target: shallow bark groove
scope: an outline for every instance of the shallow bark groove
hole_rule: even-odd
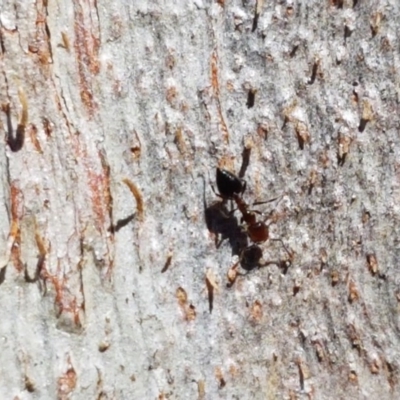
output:
[[[297,2],[260,1],[100,2],[83,0],[22,2],[0,0],[0,125],[3,138],[0,148],[0,334],[3,342],[0,367],[0,398],[119,399],[266,399],[399,398],[399,300],[400,152],[398,90],[399,53],[397,35],[400,6],[395,2],[342,0]],[[247,184],[228,200],[214,194],[216,166],[232,172]],[[248,225],[262,221],[262,231],[250,230],[240,218],[247,210],[255,213],[244,218]]]

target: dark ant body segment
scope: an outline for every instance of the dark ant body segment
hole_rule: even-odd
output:
[[[263,254],[261,248],[257,245],[254,244],[250,246],[243,250],[241,257],[243,259],[244,263],[243,263],[247,268],[244,269],[251,269],[251,266],[259,265],[261,258],[262,260]]]
[[[246,188],[246,182],[232,173],[224,169],[217,168],[216,175],[216,179],[217,187],[219,192],[219,196],[225,199],[233,199],[235,195],[242,195]]]

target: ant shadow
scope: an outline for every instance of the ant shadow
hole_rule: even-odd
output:
[[[215,201],[209,205],[207,205],[206,196],[206,180],[203,175],[203,203],[204,215],[207,228],[210,232],[215,234],[215,242],[216,248],[219,248],[224,241],[227,240],[231,249],[232,255],[236,255],[240,256],[242,250],[248,246],[248,236],[238,222],[238,219],[233,214],[232,206],[232,201],[224,199],[220,201]],[[231,210],[228,210],[227,205],[229,202],[231,206]]]
[[[5,111],[7,122],[7,142],[10,148],[13,152],[17,152],[23,147],[25,134],[25,127],[23,124],[19,124],[18,123],[14,138],[13,133],[13,127],[11,119],[10,105],[9,104],[3,108],[4,113]]]
[[[205,204],[204,213],[205,211],[205,219],[208,230],[216,235],[216,239],[215,243],[217,248],[219,248],[223,242],[227,240],[231,249],[233,255],[240,255],[243,249],[248,246],[248,241],[247,234],[239,224],[237,218],[233,215],[232,211],[229,211],[226,206],[226,201],[217,201],[208,206]]]
[[[254,244],[249,247],[248,235],[231,211],[228,210],[227,205],[229,201],[225,200],[213,202],[212,204],[207,205],[204,196],[204,212],[206,225],[209,231],[210,232],[215,234],[215,242],[216,248],[219,248],[224,241],[228,241],[232,255],[236,255],[240,258],[239,262],[244,271],[250,272],[256,268],[261,267],[260,262],[262,258],[262,251],[259,246]]]
[[[246,272],[237,275],[246,275],[255,269],[261,268],[272,264],[276,265],[286,274],[288,267],[286,260],[281,260],[267,261],[263,260],[263,252],[261,248],[258,244],[249,245],[248,235],[239,223],[237,218],[226,208],[226,201],[214,202],[210,205],[205,207],[205,219],[208,230],[216,235],[215,245],[218,249],[223,242],[227,240],[231,249],[232,255],[238,255],[241,268]]]

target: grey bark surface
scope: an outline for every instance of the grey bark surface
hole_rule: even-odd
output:
[[[399,399],[400,354],[399,305],[400,139],[399,135],[400,3],[394,0],[259,1],[44,1],[28,2],[0,0],[0,125],[3,138],[0,149],[0,399]],[[245,154],[251,153],[244,177],[248,185],[243,197],[248,204],[280,196],[278,201],[253,207],[271,218],[270,237],[282,240],[290,255],[274,240],[261,244],[264,261],[278,261],[247,272],[239,255],[247,234],[240,228],[240,213],[217,219],[220,200],[211,189],[217,165],[238,174]],[[238,276],[232,285],[227,284],[237,262]]]

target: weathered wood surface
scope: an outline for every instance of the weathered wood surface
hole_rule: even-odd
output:
[[[40,1],[0,0],[0,118],[2,137],[0,148],[0,397],[6,399],[266,399],[399,399],[400,350],[399,323],[400,280],[399,269],[400,170],[399,103],[399,33],[400,5],[396,0],[265,1]],[[271,216],[271,238],[280,238],[293,254],[290,267],[285,268],[286,253],[278,242],[263,243],[264,259],[281,261],[240,276],[229,288],[227,273],[237,260],[243,233],[238,219],[220,217],[211,186],[217,165],[239,173],[245,148],[251,155],[244,175],[248,186],[243,198],[249,203],[283,195],[280,201],[256,207]],[[216,248],[217,232],[225,232],[228,239]]]

